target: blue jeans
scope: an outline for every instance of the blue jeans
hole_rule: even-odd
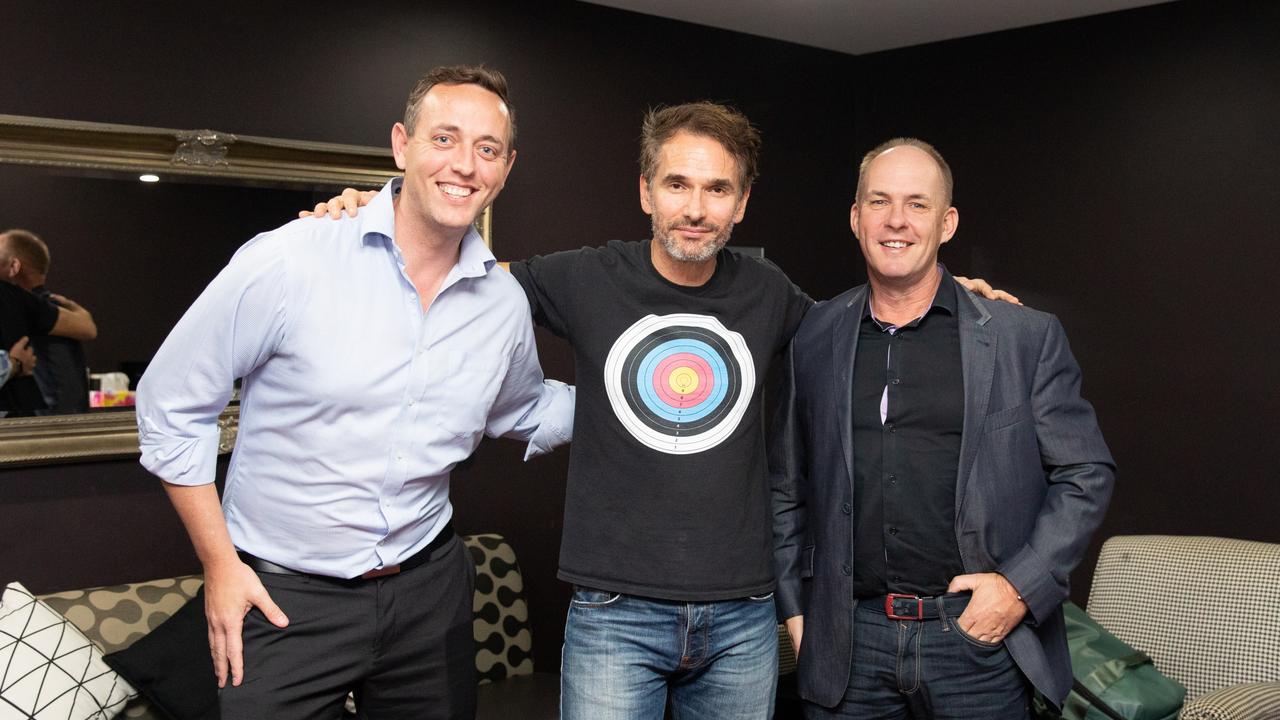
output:
[[[672,720],[717,719],[766,720],[772,716],[778,669],[776,621],[773,596],[714,602],[678,602],[651,599],[576,587],[568,613],[562,661],[561,720],[661,720],[669,703]]]
[[[882,599],[860,602],[855,612],[853,666],[849,685],[841,704],[831,710],[808,703],[805,707],[805,718],[857,718],[861,720],[898,720],[909,718],[920,720],[1027,720],[1030,716],[1030,695],[1027,682],[1002,643],[986,643],[966,635],[956,622],[967,599],[950,606],[956,612],[944,618],[902,621],[890,620],[884,612]]]

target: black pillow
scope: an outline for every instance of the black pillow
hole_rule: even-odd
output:
[[[104,656],[105,663],[122,676],[148,699],[153,706],[175,720],[217,720],[220,716],[217,684],[209,648],[202,587],[197,595],[162,624],[127,648]]]

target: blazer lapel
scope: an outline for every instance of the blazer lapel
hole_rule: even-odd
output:
[[[998,335],[988,324],[992,316],[963,288],[958,286],[959,333],[964,386],[965,406],[956,490],[956,514],[960,517],[969,478],[972,472],[977,450],[979,446],[988,409],[993,381]]]
[[[847,481],[852,483],[854,458],[853,449],[852,393],[853,369],[861,320],[867,296],[867,286],[863,285],[853,293],[835,322],[832,331],[832,361],[834,384],[832,391],[836,393],[838,413],[837,419],[847,473]]]

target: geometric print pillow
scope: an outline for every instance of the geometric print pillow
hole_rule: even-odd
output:
[[[137,692],[103,662],[101,651],[68,621],[15,582],[7,587],[0,602],[0,719],[33,718],[40,720],[108,720],[118,714]]]

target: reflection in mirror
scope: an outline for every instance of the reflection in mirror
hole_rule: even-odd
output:
[[[78,302],[92,313],[98,327],[97,339],[84,343],[85,358],[92,373],[125,372],[133,388],[142,369],[179,318],[240,245],[262,230],[277,227],[296,215],[298,208],[309,207],[331,195],[328,189],[316,192],[272,187],[251,187],[187,182],[161,177],[160,182],[140,182],[136,176],[87,177],[59,168],[0,165],[0,194],[12,199],[2,223],[34,232],[48,245],[51,261],[45,287]]]
[[[388,149],[230,135],[211,131],[182,131],[0,115],[0,190],[7,199],[0,217],[0,229],[23,228],[43,237],[52,256],[46,284],[50,290],[68,296],[92,312],[98,328],[97,339],[84,344],[86,362],[93,373],[125,373],[133,383],[177,320],[240,245],[258,233],[288,223],[300,209],[329,198],[343,187],[376,188],[397,172]],[[0,464],[23,464],[137,455],[137,439],[132,408],[106,408],[78,415],[0,420]],[[233,406],[222,415],[223,450],[230,450],[239,410]],[[158,176],[158,182],[140,182],[143,174]]]

